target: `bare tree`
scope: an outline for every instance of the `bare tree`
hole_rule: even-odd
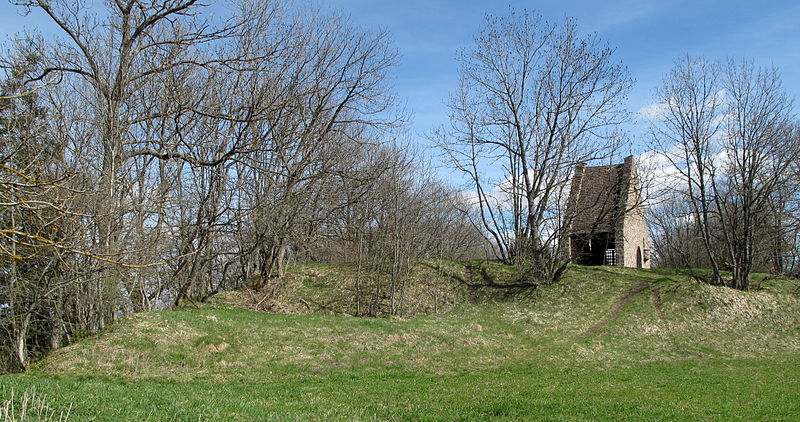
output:
[[[581,37],[574,20],[568,19],[560,23],[545,22],[537,13],[513,12],[507,17],[487,17],[484,28],[475,40],[475,46],[462,52],[458,57],[461,64],[458,89],[450,100],[451,118],[450,127],[436,132],[435,138],[453,166],[468,178],[475,193],[479,220],[500,259],[509,263],[529,262],[538,271],[533,276],[541,281],[551,282],[557,280],[566,267],[566,262],[558,260],[558,249],[562,245],[568,223],[563,212],[571,171],[577,163],[607,160],[615,154],[616,127],[628,117],[622,105],[632,82],[624,66],[613,60],[613,51],[595,36]]]
[[[89,3],[81,1],[19,1],[20,6],[40,9],[60,28],[62,35],[45,53],[39,74],[32,80],[42,80],[55,76],[62,79],[59,89],[65,92],[62,97],[70,97],[70,107],[79,107],[90,124],[81,128],[82,133],[71,130],[73,138],[86,145],[86,151],[91,154],[87,168],[92,168],[96,178],[95,192],[92,196],[92,220],[97,241],[94,251],[99,256],[114,260],[133,259],[126,255],[124,225],[130,219],[131,163],[139,157],[146,156],[168,159],[179,157],[192,161],[168,147],[180,143],[181,119],[171,119],[178,124],[167,130],[153,131],[165,117],[179,115],[181,105],[154,101],[165,97],[151,94],[158,91],[181,92],[181,74],[227,60],[235,61],[236,57],[210,58],[199,48],[232,36],[239,25],[235,23],[216,26],[196,15],[198,6],[194,0],[166,0],[161,2],[147,3],[132,1],[107,3],[103,14],[94,13]],[[87,291],[94,291],[94,305],[106,309],[93,315],[92,329],[102,328],[106,319],[132,311],[127,277],[119,268],[101,261],[95,261],[99,268],[92,282],[86,285]],[[118,298],[107,302],[102,296],[112,291],[118,292]]]
[[[38,355],[53,345],[60,345],[63,304],[59,300],[63,295],[64,287],[73,280],[69,263],[64,257],[81,251],[73,240],[76,226],[65,204],[76,194],[65,187],[72,174],[64,162],[64,146],[46,135],[49,117],[38,92],[42,85],[26,86],[24,82],[41,58],[36,55],[11,57],[4,63],[6,72],[0,86],[0,275],[0,327],[6,335],[0,347],[10,345],[12,359],[11,368],[27,369],[30,355]],[[39,332],[38,338],[31,344],[30,337],[33,332]]]
[[[455,207],[463,207],[458,196],[414,163],[419,160],[391,142],[404,120],[386,78],[398,59],[387,34],[359,29],[337,14],[295,10],[267,0],[238,3],[229,16],[209,16],[203,4],[190,0],[103,2],[100,12],[84,1],[17,1],[22,8],[40,8],[61,31],[51,40],[25,35],[0,60],[5,76],[0,97],[0,254],[4,284],[0,285],[0,325],[9,333],[3,347],[14,350],[17,367],[25,368],[29,357],[64,343],[71,333],[100,330],[107,322],[136,311],[164,308],[186,301],[202,300],[221,290],[250,285],[268,296],[289,262],[316,259],[357,260],[363,279],[356,283],[355,314],[376,315],[404,313],[413,260],[425,257],[455,257],[460,247],[473,244],[475,231]],[[32,57],[20,71],[13,62]]]
[[[686,56],[678,60],[656,96],[664,114],[652,124],[652,138],[662,156],[667,158],[678,180],[672,191],[691,206],[682,223],[692,225],[702,241],[708,264],[712,271],[710,282],[744,290],[749,289],[751,271],[760,254],[759,248],[776,226],[776,196],[790,188],[787,182],[800,152],[800,146],[792,130],[791,113],[792,102],[781,86],[780,78],[775,68],[757,68],[751,62],[730,60],[720,62]],[[721,273],[726,269],[733,271],[730,280]]]
[[[290,25],[281,59],[263,63],[265,67],[256,77],[254,90],[260,97],[250,105],[261,116],[251,124],[251,140],[260,149],[240,160],[236,171],[240,178],[240,202],[250,233],[248,239],[242,239],[242,255],[251,257],[261,284],[269,283],[270,278],[283,273],[288,251],[303,246],[328,219],[325,210],[319,208],[333,192],[339,178],[347,178],[352,167],[352,157],[358,157],[365,144],[379,143],[373,133],[391,129],[401,121],[393,111],[395,100],[385,83],[386,74],[396,61],[396,55],[385,33],[373,33],[353,28],[342,17],[315,15],[299,18]]]
[[[193,0],[167,0],[155,2],[121,1],[104,3],[100,12],[84,1],[16,1],[20,7],[41,9],[60,29],[61,37],[46,41],[35,36],[23,37],[12,49],[18,57],[37,56],[17,82],[21,91],[40,87],[40,102],[47,117],[42,138],[52,141],[61,161],[46,168],[74,170],[65,188],[71,193],[59,203],[75,231],[60,230],[60,234],[71,233],[69,254],[62,256],[74,285],[60,300],[71,330],[102,328],[106,321],[137,310],[168,306],[182,300],[201,299],[216,291],[237,286],[247,278],[254,260],[267,278],[286,263],[285,254],[314,235],[325,220],[315,207],[336,193],[329,189],[351,169],[342,163],[361,144],[374,141],[376,134],[400,122],[393,110],[394,100],[385,79],[396,58],[386,34],[359,30],[340,17],[317,12],[299,13],[269,1],[242,2],[228,17],[212,17],[204,12],[205,6]],[[3,156],[14,163],[4,175],[21,183],[29,173],[19,166],[21,154]],[[26,118],[15,109],[3,109],[20,123]],[[10,202],[23,197],[13,192],[6,195]],[[7,219],[2,229],[15,229]]]

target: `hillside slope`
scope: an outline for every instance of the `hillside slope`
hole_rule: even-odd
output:
[[[295,269],[293,290],[306,296],[276,298],[276,304],[303,314],[258,313],[235,304],[247,302],[241,294],[226,293],[208,304],[139,315],[118,323],[100,335],[58,350],[26,374],[0,377],[0,384],[18,391],[33,388],[47,395],[54,410],[72,407],[75,420],[93,420],[549,420],[790,420],[800,413],[800,302],[790,281],[768,280],[759,291],[741,292],[699,284],[676,272],[602,267],[575,267],[560,284],[536,289],[514,289],[476,286],[478,279],[501,285],[514,278],[512,269],[495,264],[475,268],[475,263],[448,263],[449,273],[436,266],[439,279],[427,274],[425,282],[447,286],[451,299],[439,302],[441,313],[402,318],[366,318],[349,316],[332,309],[348,276],[348,268],[311,266]],[[322,311],[303,304],[327,302]],[[416,306],[423,309],[431,303],[420,298]]]

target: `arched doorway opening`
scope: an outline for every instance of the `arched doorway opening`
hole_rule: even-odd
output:
[[[637,246],[636,255],[636,268],[642,268],[643,264],[643,257],[641,247]]]

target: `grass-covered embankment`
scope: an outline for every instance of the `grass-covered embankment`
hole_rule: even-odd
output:
[[[444,313],[403,318],[361,318],[326,312],[297,315],[259,313],[229,304],[231,297],[203,306],[143,314],[120,322],[98,336],[57,351],[25,374],[0,377],[0,383],[17,391],[35,388],[55,410],[71,408],[71,420],[489,420],[791,420],[800,414],[800,303],[790,282],[769,279],[759,291],[741,292],[698,284],[675,272],[576,267],[557,285],[508,293],[507,289],[477,288],[473,294],[454,292],[453,308]],[[299,280],[320,300],[334,301],[348,271],[337,272],[335,267],[305,267]],[[475,264],[448,263],[452,271],[443,284],[458,278],[476,280]],[[512,269],[488,263],[480,275],[501,283],[514,277]]]

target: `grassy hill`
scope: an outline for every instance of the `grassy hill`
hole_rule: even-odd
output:
[[[291,271],[271,306],[294,314],[254,312],[243,305],[254,305],[246,292],[226,292],[205,305],[143,314],[119,322],[96,337],[84,339],[51,354],[27,373],[0,377],[5,393],[35,390],[55,412],[71,409],[71,420],[189,421],[206,420],[429,420],[433,421],[536,420],[800,420],[800,298],[792,281],[758,279],[759,290],[742,292],[699,284],[676,271],[575,267],[560,284],[536,289],[465,286],[468,281],[477,284],[507,284],[515,278],[514,270],[496,263],[422,262],[415,270],[415,293],[404,318],[360,318],[346,315],[352,304],[347,294],[353,274],[350,266],[300,266]]]

